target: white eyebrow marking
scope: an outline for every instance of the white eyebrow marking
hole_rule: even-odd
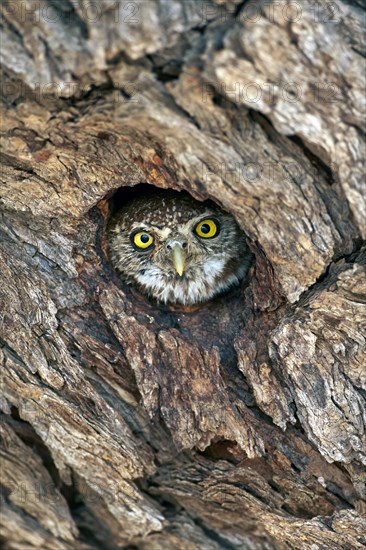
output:
[[[162,229],[156,228],[155,226],[151,226],[161,238],[167,238],[172,231],[173,230],[167,227],[166,227]]]

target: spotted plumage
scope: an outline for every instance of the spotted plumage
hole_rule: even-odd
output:
[[[163,303],[193,304],[205,301],[236,284],[246,275],[251,256],[247,247],[244,236],[233,217],[210,201],[198,202],[187,193],[154,189],[127,202],[112,218],[108,226],[107,234],[109,254],[113,266],[129,283],[133,283],[143,292]]]

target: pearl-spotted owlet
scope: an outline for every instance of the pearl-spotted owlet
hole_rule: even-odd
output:
[[[107,236],[110,259],[114,267],[129,283],[133,283],[144,293],[164,303],[191,305],[205,301],[226,290],[244,278],[252,259],[243,234],[232,215],[225,212],[210,201],[202,202],[196,201],[188,193],[155,189],[130,200],[114,215],[108,225]]]

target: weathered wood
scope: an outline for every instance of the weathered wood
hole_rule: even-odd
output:
[[[362,12],[360,2],[311,2],[137,1],[26,1],[2,4],[2,174],[0,188],[1,337],[2,541],[7,550],[93,548],[190,549],[355,549],[365,547],[366,382],[365,339],[366,316],[365,199],[361,166],[363,146]],[[189,191],[197,200],[212,199],[234,215],[245,232],[254,257],[246,284],[200,307],[163,307],[144,298],[118,278],[106,256],[105,228],[112,209],[127,197],[123,190],[141,183]]]

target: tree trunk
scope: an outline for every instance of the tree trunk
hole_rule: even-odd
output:
[[[2,539],[5,550],[46,549],[241,549],[356,549],[365,547],[366,382],[365,353],[366,302],[365,261],[366,210],[362,168],[364,107],[362,0],[309,2],[214,0],[119,0],[27,0],[3,4],[1,241],[2,479]],[[111,210],[124,200],[123,189],[142,183],[188,191],[198,200],[212,199],[236,217],[255,256],[246,282],[230,293],[195,308],[159,306],[130,288],[114,272],[106,256],[105,229]]]

